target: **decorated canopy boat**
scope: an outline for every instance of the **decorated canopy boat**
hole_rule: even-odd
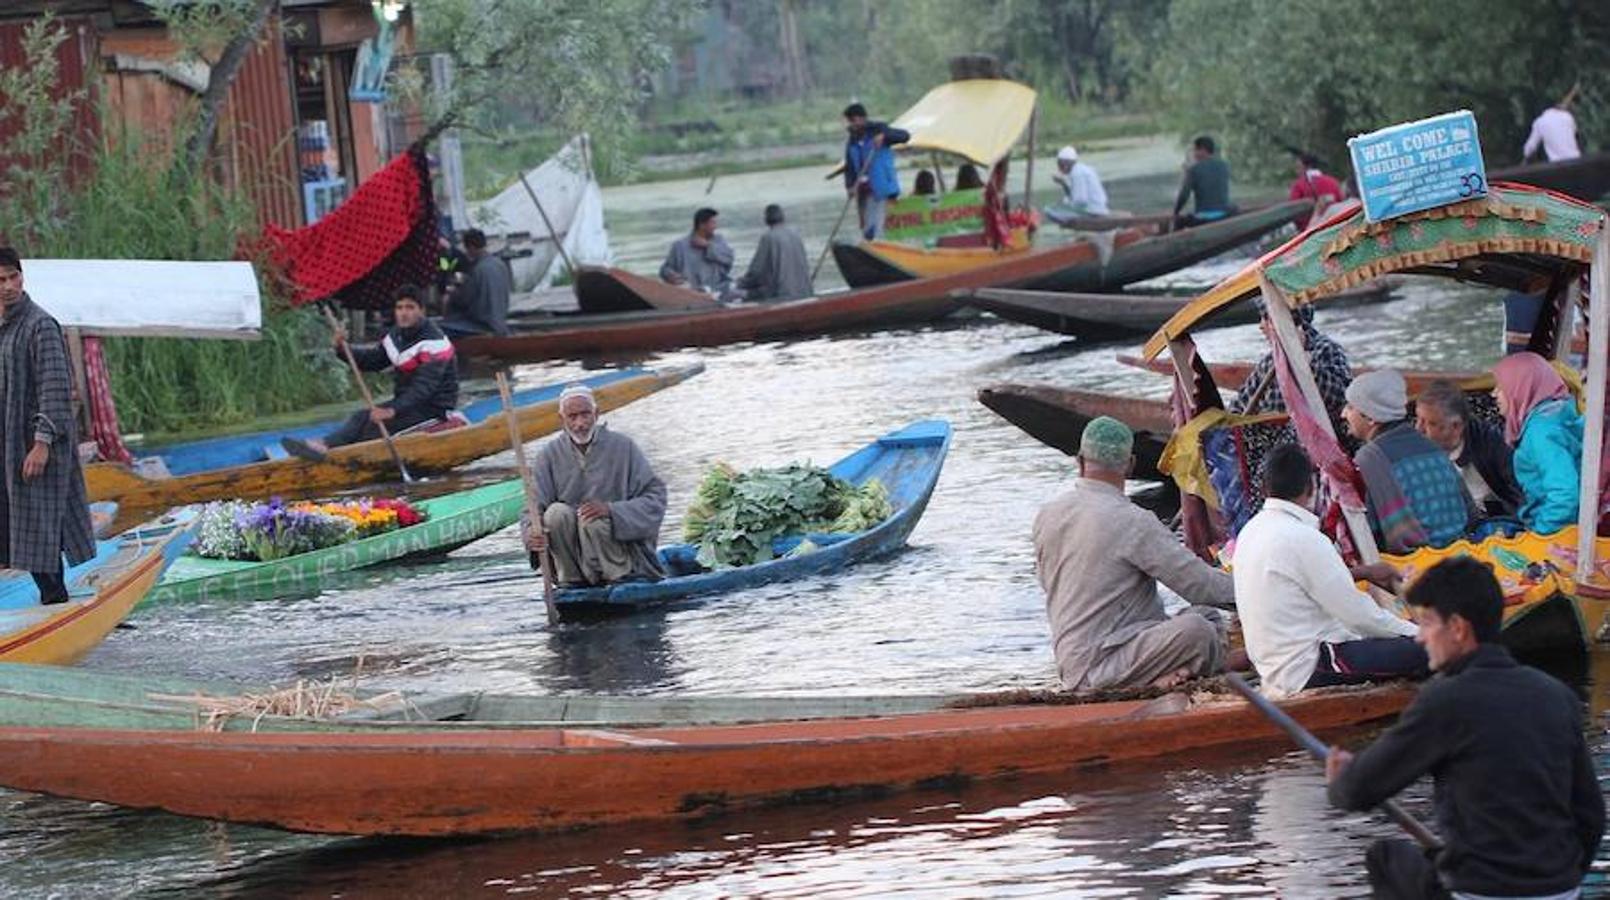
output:
[[[1226,416],[1213,373],[1197,353],[1192,334],[1211,318],[1253,293],[1261,293],[1275,331],[1276,374],[1298,437],[1315,460],[1337,502],[1340,525],[1337,535],[1366,562],[1381,557],[1364,508],[1358,473],[1338,442],[1302,346],[1292,310],[1305,305],[1323,305],[1342,292],[1374,278],[1395,273],[1433,275],[1547,296],[1543,314],[1532,335],[1530,349],[1562,366],[1569,352],[1569,324],[1578,307],[1584,274],[1592,276],[1583,450],[1578,526],[1550,535],[1527,534],[1417,552],[1388,560],[1411,573],[1453,554],[1472,553],[1492,561],[1506,592],[1506,640],[1529,649],[1575,645],[1591,639],[1610,607],[1603,598],[1610,583],[1609,544],[1594,539],[1600,522],[1607,350],[1610,346],[1610,239],[1604,210],[1573,198],[1529,186],[1493,183],[1483,196],[1380,216],[1357,210],[1332,218],[1271,252],[1170,319],[1144,346],[1148,361],[1168,351],[1174,365],[1175,467],[1171,473],[1184,491],[1188,541],[1200,552],[1232,535],[1249,514],[1255,492],[1244,460],[1233,451],[1238,423]]]

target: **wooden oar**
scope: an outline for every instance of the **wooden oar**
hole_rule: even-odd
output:
[[[512,399],[512,395],[506,374],[502,369],[495,374],[511,444],[524,486],[526,511],[531,527],[544,536],[545,542],[547,535],[539,506],[534,474],[528,466]],[[543,584],[543,598],[549,623],[554,625],[558,620],[558,613],[553,599],[554,585],[547,546],[538,555],[538,562]]]
[[[342,326],[329,306],[319,304],[333,332],[339,339],[343,353],[366,404],[371,413],[377,409],[377,405],[358,365]],[[392,459],[406,484],[414,481],[388,429],[383,421],[374,421]]]
[[[834,226],[829,235],[825,246],[811,274],[811,279],[814,283],[822,266],[830,252],[837,234],[841,227],[851,205],[859,193],[860,180],[865,176],[880,146],[874,146],[873,150],[863,162]]]
[[[1253,689],[1237,673],[1230,673],[1225,676],[1229,684],[1274,724],[1285,732],[1303,749],[1322,763],[1329,757],[1330,748],[1293,719],[1276,705]],[[1442,841],[1422,823],[1404,810],[1396,801],[1388,799],[1381,804],[1381,809],[1425,849],[1435,851],[1443,849]]]

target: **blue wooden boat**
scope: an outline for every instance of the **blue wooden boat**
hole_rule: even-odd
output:
[[[901,548],[920,518],[936,485],[953,433],[947,421],[931,420],[917,422],[882,437],[830,466],[831,474],[858,485],[876,477],[887,489],[893,514],[876,527],[860,533],[795,535],[780,537],[774,545],[777,559],[751,566],[710,571],[701,569],[696,560],[697,548],[687,543],[660,548],[661,560],[671,576],[660,581],[627,583],[595,588],[555,590],[554,601],[562,619],[575,619],[625,613],[691,596],[720,593],[828,573]],[[820,549],[793,557],[783,557],[807,538]]]

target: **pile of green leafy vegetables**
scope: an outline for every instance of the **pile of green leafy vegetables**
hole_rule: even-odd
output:
[[[775,558],[773,541],[780,536],[808,533],[847,533],[869,530],[893,514],[886,489],[878,479],[868,479],[860,488],[816,466],[798,465],[741,472],[721,462],[707,473],[684,519],[684,538],[698,547],[698,563],[709,570],[749,565]],[[809,552],[816,546],[805,540],[794,553]]]

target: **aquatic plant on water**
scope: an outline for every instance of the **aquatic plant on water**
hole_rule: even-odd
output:
[[[852,533],[871,529],[893,514],[887,491],[876,478],[858,487],[817,466],[798,465],[741,472],[721,462],[708,472],[684,518],[684,538],[698,546],[698,564],[710,569],[749,565],[775,558],[774,540],[784,535],[821,532]]]

